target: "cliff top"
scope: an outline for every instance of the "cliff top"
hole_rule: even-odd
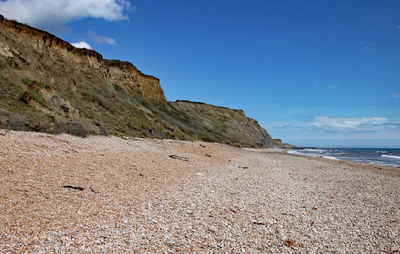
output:
[[[113,60],[104,59],[102,55],[96,51],[91,49],[81,48],[77,48],[72,45],[68,42],[50,33],[40,29],[32,27],[27,24],[22,24],[17,21],[13,20],[9,20],[5,18],[0,13],[0,25],[5,29],[11,29],[19,33],[23,33],[28,35],[37,40],[41,40],[50,47],[54,46],[59,48],[66,49],[69,53],[81,56],[95,57],[99,61],[109,66],[116,67],[122,69],[133,69],[143,76],[159,81],[159,79],[151,75],[144,74],[135,66],[131,63],[127,61]]]

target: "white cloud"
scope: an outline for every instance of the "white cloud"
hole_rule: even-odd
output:
[[[318,116],[313,118],[312,122],[309,125],[312,127],[326,131],[336,132],[341,131],[371,131],[376,130],[389,123],[387,118],[378,117],[366,118],[333,118],[326,116]]]
[[[117,45],[116,40],[114,38],[103,36],[98,35],[93,32],[89,32],[89,35],[92,40],[98,43],[102,44],[104,43],[109,44],[115,46]]]
[[[6,18],[15,19],[21,22],[27,23],[33,26],[46,27],[55,27],[60,26],[74,20],[91,17],[92,18],[101,18],[110,21],[128,19],[126,12],[132,8],[128,0],[46,0],[6,0],[4,1],[0,1],[0,11]]]
[[[395,98],[400,98],[400,93],[394,93],[391,95]]]
[[[91,47],[87,42],[81,41],[82,42],[72,43],[70,44],[77,48],[81,48],[92,49]]]
[[[365,118],[339,118],[323,116],[319,116],[307,121],[305,120],[261,121],[260,123],[269,133],[274,138],[280,138],[285,142],[291,144],[301,146],[340,147],[346,146],[349,147],[398,147],[400,143],[400,119],[389,119],[381,117]]]
[[[378,47],[378,43],[373,41],[360,41],[360,45],[365,49],[375,48]]]

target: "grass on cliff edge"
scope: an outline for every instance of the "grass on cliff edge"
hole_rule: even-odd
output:
[[[254,146],[254,142],[243,136],[243,132],[239,127],[243,118],[231,110],[214,108],[207,104],[175,103],[168,103],[164,105],[160,105],[138,98],[133,97],[117,84],[109,81],[105,81],[95,86],[88,84],[79,84],[72,88],[65,85],[55,85],[56,94],[70,103],[73,108],[79,112],[79,117],[92,124],[93,128],[89,130],[89,134],[100,134],[92,130],[103,128],[109,134],[119,136],[165,138],[187,140],[201,140],[211,142],[225,143],[235,145]],[[49,129],[42,126],[49,126],[55,121],[53,117],[18,100],[34,81],[41,89],[47,84],[25,78],[17,85],[10,82],[5,79],[1,79],[0,107],[16,113],[28,119],[32,129],[48,133]],[[41,106],[50,110],[55,108],[51,101],[45,101],[41,95],[34,89],[30,89],[33,97]],[[57,121],[63,121],[67,122],[73,120],[64,115],[61,109],[56,109],[51,113],[57,115]]]

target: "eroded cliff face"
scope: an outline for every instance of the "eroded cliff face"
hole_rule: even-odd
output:
[[[39,80],[44,83],[61,86],[74,91],[76,86],[83,83],[97,83],[100,85],[110,83],[118,85],[124,89],[130,94],[143,99],[162,104],[166,104],[166,98],[160,84],[159,79],[142,73],[134,66],[130,63],[126,62],[105,60],[100,54],[92,50],[75,48],[75,47],[51,34],[16,22],[7,20],[0,16],[0,71],[2,75],[10,80],[17,78],[28,78],[32,80]]]
[[[184,101],[168,102],[157,78],[142,73],[130,63],[116,60],[107,60],[93,50],[79,49],[49,33],[12,21],[7,20],[0,16],[0,128],[19,130],[30,130],[51,133],[66,133],[82,136],[90,134],[164,138],[187,140],[200,140],[224,143],[241,146],[260,147],[268,147],[272,144],[270,136],[255,120],[246,117],[243,111]]]

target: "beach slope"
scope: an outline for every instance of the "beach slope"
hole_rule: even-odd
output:
[[[381,252],[394,253],[400,249],[400,169],[292,155],[276,149],[247,149],[212,143],[149,139],[124,139],[115,137],[93,136],[82,138],[74,136],[0,130],[0,252],[93,252],[201,252],[256,253],[289,252],[305,253],[316,252]]]

